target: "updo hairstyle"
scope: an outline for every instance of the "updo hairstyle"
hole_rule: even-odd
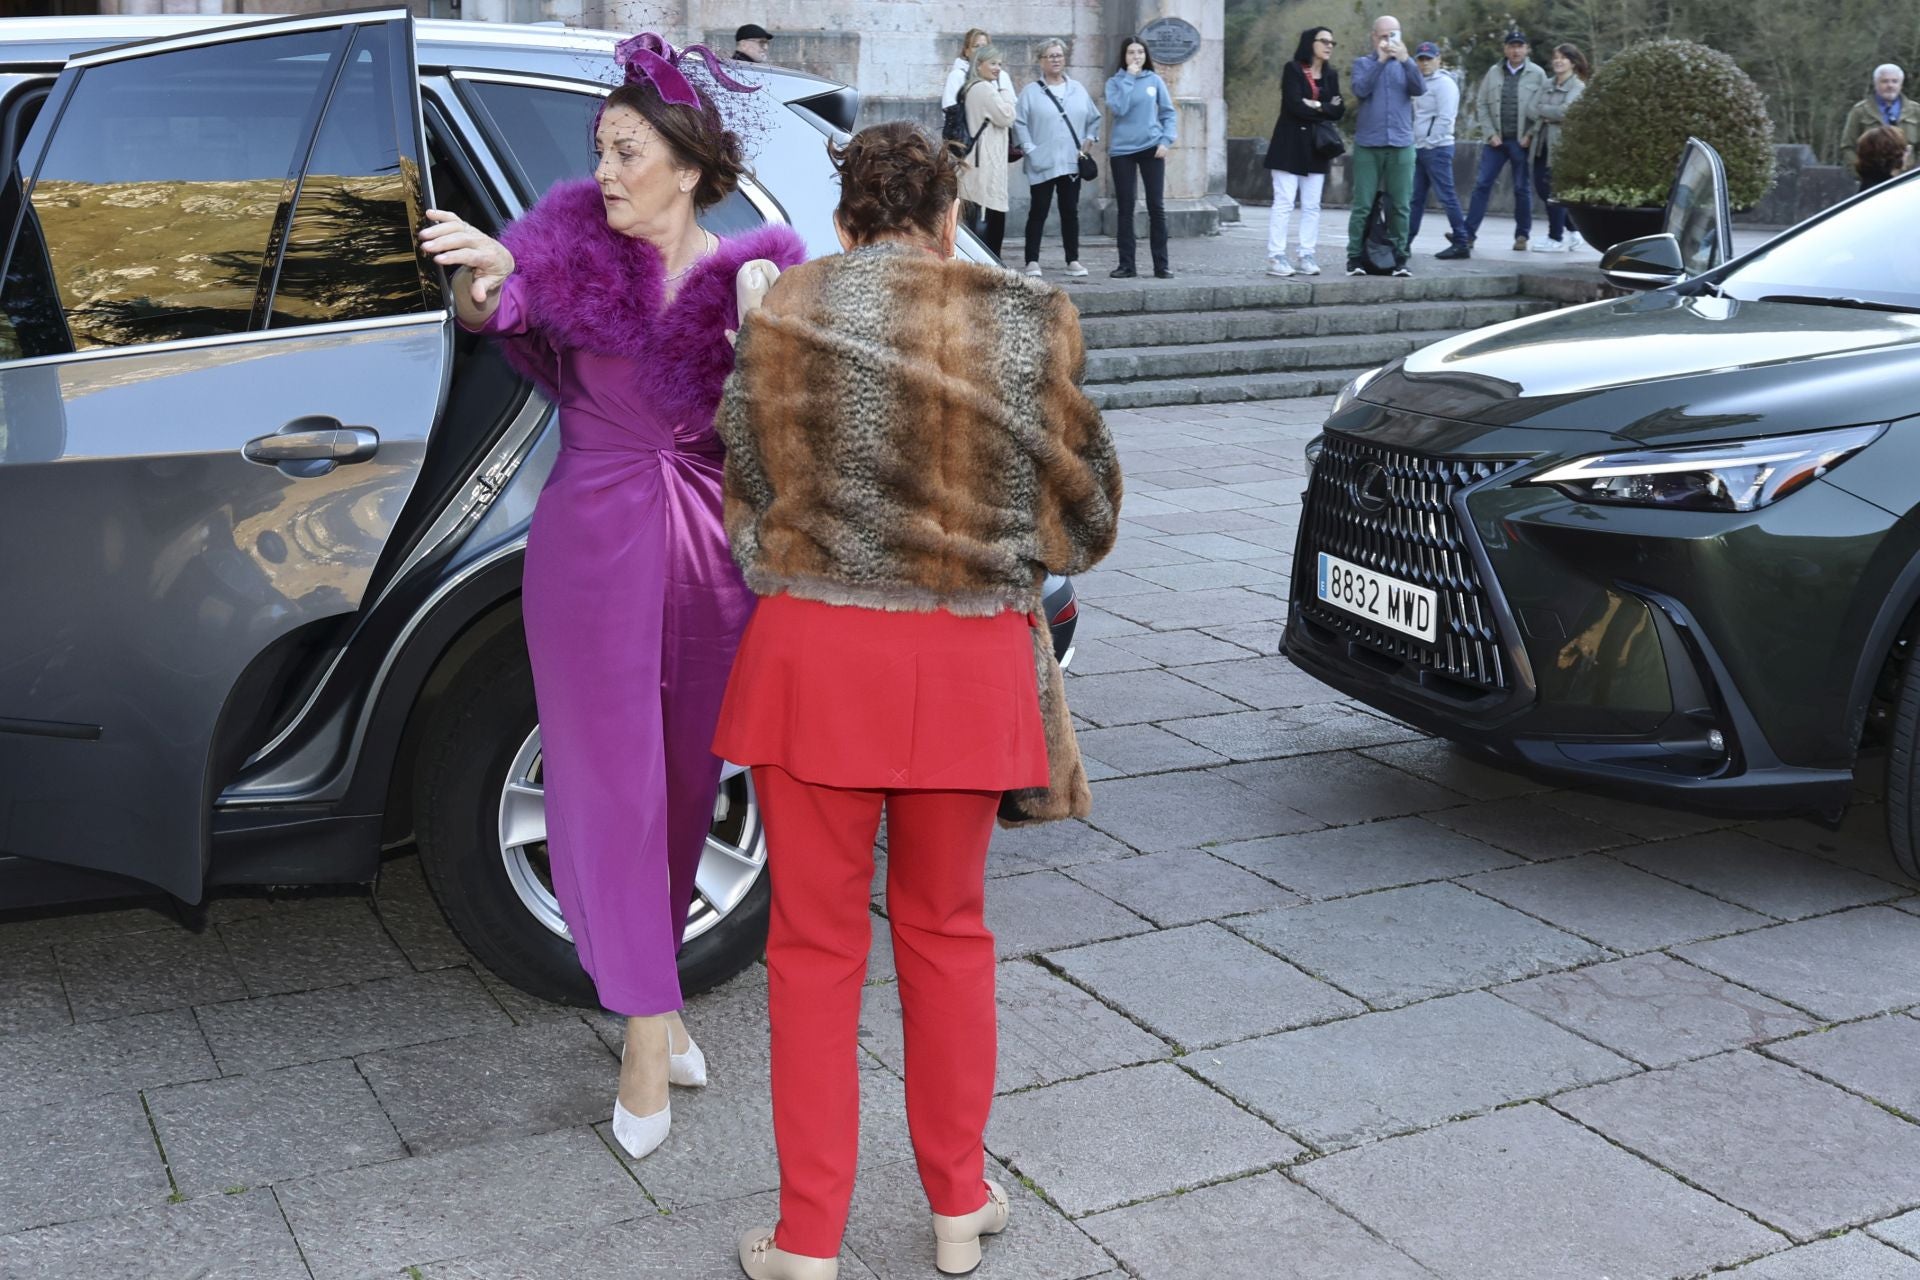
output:
[[[596,134],[600,119],[608,110],[623,107],[636,112],[667,142],[680,166],[698,169],[700,176],[691,194],[697,210],[709,209],[735,190],[746,167],[739,137],[727,128],[703,90],[696,89],[701,101],[697,107],[665,101],[650,80],[640,80],[621,84],[608,95],[595,122]]]
[[[913,235],[937,238],[958,195],[959,165],[948,147],[911,122],[896,121],[863,128],[842,145],[829,144],[829,155],[843,187],[836,213],[845,232],[858,245],[888,236]]]

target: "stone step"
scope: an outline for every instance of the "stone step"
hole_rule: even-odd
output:
[[[1323,336],[1104,349],[1088,352],[1085,379],[1089,385],[1141,380],[1359,367],[1369,367],[1405,356],[1418,348],[1452,335],[1457,329],[1399,331],[1381,334]]]
[[[1295,371],[1139,380],[1086,386],[1086,392],[1097,408],[1112,410],[1335,395],[1346,383],[1370,366]]]
[[[1555,302],[1526,298],[1499,298],[1484,300],[1422,300],[1385,307],[1373,304],[1332,304],[1324,306],[1234,310],[1197,313],[1142,313],[1083,317],[1083,338],[1089,351],[1136,347],[1159,347],[1297,337],[1374,334],[1398,331],[1468,330],[1556,308]]]
[[[1254,276],[1242,284],[1187,284],[1149,279],[1104,283],[1070,292],[1082,318],[1136,313],[1197,312],[1286,307],[1395,304],[1425,300],[1462,300],[1541,296],[1545,285],[1519,273],[1451,274],[1400,279],[1388,277],[1329,277],[1278,279]],[[1589,288],[1580,301],[1597,295]]]

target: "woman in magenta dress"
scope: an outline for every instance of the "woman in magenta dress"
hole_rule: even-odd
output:
[[[708,749],[735,648],[754,601],[731,560],[721,522],[722,447],[712,426],[738,323],[737,286],[804,259],[804,244],[785,227],[724,241],[699,226],[695,216],[733,190],[743,169],[740,142],[664,41],[646,34],[619,46],[627,81],[610,95],[596,125],[594,177],[558,184],[497,242],[451,215],[433,210],[421,240],[439,262],[456,268],[454,298],[462,325],[503,339],[510,359],[560,405],[561,450],[534,514],[524,566],[523,613],[542,731],[550,853],[556,895],[603,1006],[629,1017],[613,1132],[635,1158],[651,1152],[669,1131],[668,1084],[704,1084],[705,1062],[681,1024],[676,961],[722,764]],[[749,91],[726,77],[702,48],[715,79],[730,91]]]

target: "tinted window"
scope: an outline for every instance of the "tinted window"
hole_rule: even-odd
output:
[[[582,92],[470,80],[463,85],[479,103],[481,119],[516,174],[522,197],[531,203],[558,181],[590,175],[594,166],[593,131],[602,100],[599,92]],[[702,225],[719,235],[737,234],[764,226],[765,220],[743,193],[736,191],[699,217]]]
[[[416,251],[413,228],[424,222],[420,170],[414,156],[410,74],[387,28],[362,28],[333,94],[312,150],[289,227],[270,320],[273,327],[408,314],[440,308],[438,279]]]
[[[1855,298],[1896,306],[1920,308],[1920,256],[1910,249],[1914,228],[1920,225],[1920,184],[1903,178],[1790,237],[1779,240],[1722,279],[1721,288],[1728,296],[1751,301],[1773,293]]]
[[[29,198],[30,216],[14,249],[5,303],[27,355],[238,332],[249,327],[272,226],[342,32],[319,31],[241,41],[110,63],[82,71],[46,149]]]

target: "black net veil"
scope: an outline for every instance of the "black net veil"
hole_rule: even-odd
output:
[[[764,82],[764,74],[756,67],[726,60],[702,43],[676,48],[655,32],[642,32],[617,44],[611,63],[597,58],[586,62],[589,78],[599,80],[611,88],[630,83],[650,83],[665,101],[694,106],[735,136],[749,165],[775,127],[777,99]],[[599,118],[597,111],[588,128],[587,153],[590,157]]]

